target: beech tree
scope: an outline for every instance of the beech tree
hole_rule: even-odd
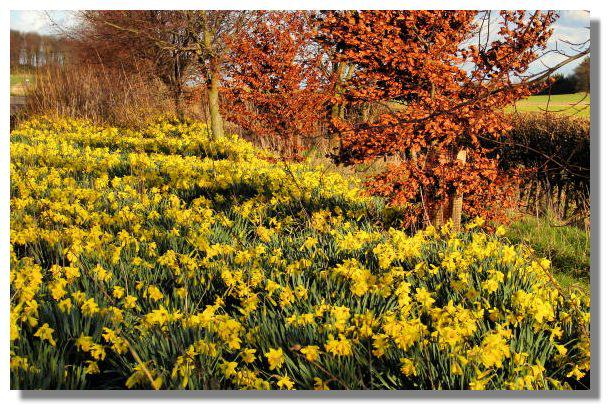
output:
[[[497,138],[510,127],[502,109],[534,91],[552,71],[546,71],[535,76],[527,75],[528,69],[544,50],[552,31],[550,27],[557,17],[554,12],[500,11],[498,19],[492,19],[489,12],[465,11],[347,11],[327,13],[321,23],[319,41],[336,52],[332,59],[338,64],[354,65],[356,69],[334,97],[334,104],[351,108],[366,105],[396,104],[394,110],[385,108],[375,116],[360,120],[339,116],[332,119],[331,131],[341,138],[337,161],[348,164],[362,163],[383,157],[396,156],[398,163],[387,163],[387,170],[370,182],[372,192],[388,197],[394,203],[407,206],[408,223],[441,223],[451,217],[459,227],[462,199],[468,214],[492,217],[501,214],[509,200],[514,178],[498,169],[498,161],[484,145],[483,137]],[[497,25],[497,31],[484,30],[487,25]]]
[[[160,77],[173,92],[179,114],[187,75],[192,75],[206,97],[211,135],[216,138],[224,137],[223,117],[259,138],[269,137],[286,156],[297,156],[301,149],[301,138],[316,136],[324,124],[339,147],[335,160],[349,165],[386,158],[386,169],[367,184],[371,190],[406,208],[408,223],[442,223],[450,218],[459,226],[462,206],[469,215],[504,218],[501,213],[512,201],[518,173],[512,168],[503,169],[494,148],[511,126],[502,109],[544,87],[547,80],[560,66],[587,55],[590,49],[579,51],[554,67],[533,73],[527,69],[546,52],[556,14],[552,11],[517,11],[485,12],[463,11],[340,11],[318,12],[266,11],[130,11],[86,12],[90,41],[103,61],[127,63],[137,60]]]
[[[228,99],[225,113],[226,117],[254,135],[272,139],[278,150],[288,156],[297,156],[301,148],[300,138],[315,134],[326,114],[326,101],[329,91],[329,84],[326,74],[322,69],[322,57],[314,40],[315,13],[300,11],[296,12],[258,12],[250,19],[242,36],[235,36],[229,39],[230,63],[224,96]]]

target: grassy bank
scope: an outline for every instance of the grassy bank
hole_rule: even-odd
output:
[[[584,291],[589,292],[590,284],[590,243],[589,236],[584,230],[571,226],[558,226],[556,222],[548,218],[538,218],[531,216],[526,216],[511,224],[508,235],[510,240],[515,243],[524,243],[532,247],[538,256],[549,258],[552,264],[554,277],[564,286],[568,287],[572,285],[581,287]]]

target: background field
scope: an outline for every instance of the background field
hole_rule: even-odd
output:
[[[521,113],[543,111],[548,108],[549,112],[556,112],[561,115],[575,115],[585,117],[590,117],[590,95],[583,92],[572,94],[550,95],[533,96],[518,102],[515,106],[508,109],[508,113],[516,111]]]
[[[10,91],[11,95],[23,95],[25,92],[24,87],[27,82],[33,82],[34,78],[33,74],[27,73],[11,73],[10,78]]]

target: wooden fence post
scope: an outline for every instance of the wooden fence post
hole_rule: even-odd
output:
[[[461,221],[463,202],[463,192],[457,189],[454,192],[453,196],[450,210],[454,228],[455,230],[459,230],[461,227]],[[466,161],[466,156],[467,152],[464,148],[458,152],[457,156],[457,160],[461,161],[461,164],[464,165]]]

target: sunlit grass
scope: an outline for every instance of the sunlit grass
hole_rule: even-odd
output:
[[[555,278],[564,286],[578,285],[588,292],[590,285],[590,242],[589,235],[583,230],[573,226],[561,226],[551,218],[538,218],[531,216],[526,216],[510,224],[509,239],[513,242],[518,243],[522,242],[532,247],[539,256],[543,256],[551,260]]]
[[[570,115],[586,117],[590,117],[590,95],[582,92],[579,93],[555,95],[547,96],[549,95],[532,96],[526,99],[518,101],[515,106],[510,107],[505,110],[509,113],[520,112],[518,113],[547,111],[562,115]]]
[[[23,95],[26,84],[34,82],[34,78],[33,74],[27,73],[10,73],[10,91],[11,95]]]

